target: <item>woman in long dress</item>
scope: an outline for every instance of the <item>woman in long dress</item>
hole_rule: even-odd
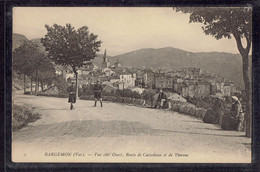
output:
[[[76,103],[76,87],[74,86],[74,82],[72,82],[70,88],[69,86],[67,90],[69,94],[68,104],[69,103],[70,103],[70,107],[71,111],[73,108],[74,110],[73,103]]]
[[[231,109],[231,115],[235,118],[237,122],[236,123],[236,127],[237,131],[243,131],[244,129],[244,115],[243,111],[242,106],[239,100],[236,96],[232,96],[233,102]]]

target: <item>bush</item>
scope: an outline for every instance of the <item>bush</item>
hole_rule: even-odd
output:
[[[152,103],[153,99],[153,96],[156,94],[155,91],[151,90],[144,90],[144,91],[141,96],[143,97],[141,98],[147,101],[151,101]]]
[[[33,111],[33,109],[27,105],[21,105],[23,106],[18,105],[14,105],[12,111],[13,109],[12,118],[12,126],[13,130],[15,130],[20,129],[28,124],[28,123],[33,122],[34,122],[39,119],[41,115],[38,113]]]
[[[94,96],[92,95],[81,95],[79,98],[83,100],[94,100]]]
[[[81,89],[80,87],[79,90],[79,96],[84,95],[93,95],[93,89],[91,85],[89,85],[83,84]]]
[[[117,90],[112,94],[113,96],[122,97],[126,97],[130,98],[141,99],[141,95],[138,93],[134,91],[132,91],[129,89],[125,89],[123,90]]]
[[[35,94],[34,90],[33,92],[29,91],[27,91],[23,94],[28,95],[34,95]]]
[[[37,96],[44,96],[53,97],[68,98],[68,93],[57,93],[59,94],[52,93],[48,93],[40,91],[37,93]]]
[[[58,89],[60,94],[66,94],[67,92],[67,83],[65,79],[61,76],[57,76],[54,81],[54,87],[55,85]]]
[[[189,102],[195,105],[197,106],[195,107],[201,108],[210,109],[212,105],[213,101],[213,99],[209,97],[199,98],[193,97],[192,99],[190,96],[188,100],[187,98],[188,102]]]

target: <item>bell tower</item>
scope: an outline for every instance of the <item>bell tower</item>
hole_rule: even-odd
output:
[[[106,50],[105,50],[103,58],[102,67],[102,68],[106,68],[110,66],[109,58],[106,56]]]

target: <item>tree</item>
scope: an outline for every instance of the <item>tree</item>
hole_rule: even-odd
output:
[[[97,38],[99,36],[92,34],[94,33],[89,33],[87,25],[82,27],[77,30],[69,24],[66,24],[66,26],[62,26],[55,24],[51,27],[46,24],[47,33],[41,41],[43,45],[48,53],[48,57],[51,58],[54,63],[58,65],[70,66],[72,69],[76,77],[76,94],[78,97],[78,74],[77,69],[85,65],[90,64],[91,60],[95,58],[98,51],[99,53],[99,48],[101,45],[101,41],[98,41]]]
[[[45,84],[49,85],[53,84],[54,80],[55,80],[56,76],[54,65],[48,58],[45,58],[41,63],[41,64],[38,69],[38,80],[40,84],[41,82],[41,87],[42,91],[44,90],[44,86]]]
[[[25,76],[32,76],[33,73],[35,68],[34,67],[34,56],[38,55],[37,54],[37,47],[33,42],[29,41],[25,41],[21,46],[14,50],[13,55],[13,69],[24,76],[24,92],[26,92],[26,85]]]
[[[234,37],[240,54],[241,54],[242,58],[243,77],[245,89],[246,113],[245,117],[246,121],[246,136],[251,138],[252,120],[252,90],[249,65],[250,61],[249,56],[249,52],[251,48],[252,36],[252,8],[247,7],[225,8],[217,8],[213,7],[201,8],[191,7],[193,8],[179,7],[173,9],[177,12],[190,13],[190,22],[196,22],[204,24],[202,28],[206,35],[211,35],[217,39],[228,38],[229,40],[232,36]],[[247,43],[243,47],[243,39]]]

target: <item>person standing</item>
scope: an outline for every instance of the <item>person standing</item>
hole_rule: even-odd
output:
[[[244,114],[242,108],[242,106],[239,100],[236,96],[232,96],[233,102],[231,108],[231,116],[235,119],[236,123],[235,121],[235,126],[234,128],[238,131],[243,131],[244,129]]]
[[[162,108],[163,106],[164,100],[165,102],[167,97],[166,94],[161,90],[163,89],[160,89],[157,99],[156,104],[154,108],[158,108],[157,107],[159,103],[159,108]]]
[[[102,89],[103,89],[101,85],[100,81],[99,79],[95,85],[94,85],[93,89],[94,93],[94,97],[95,101],[94,107],[96,107],[97,101],[100,101],[101,107],[103,107],[102,102]]]
[[[71,111],[73,108],[74,110],[73,103],[76,103],[76,88],[74,84],[74,82],[72,82],[70,88],[69,86],[67,90],[69,94],[69,97],[68,102],[70,103],[70,107]]]
[[[220,125],[222,124],[222,120],[223,116],[225,113],[225,108],[223,100],[221,98],[217,98],[214,103],[212,108],[215,120],[215,123],[219,123]]]

